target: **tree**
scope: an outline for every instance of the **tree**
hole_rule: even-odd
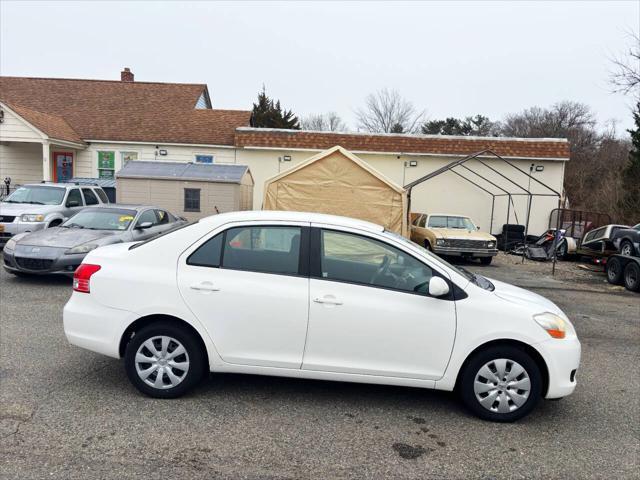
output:
[[[300,127],[298,119],[291,110],[283,110],[279,100],[275,101],[267,96],[264,84],[262,90],[258,95],[258,102],[253,104],[253,109],[250,124],[252,127],[263,128],[274,128],[299,130]]]
[[[365,131],[375,133],[389,133],[393,130],[409,133],[414,133],[419,130],[419,126],[424,116],[424,111],[417,111],[411,102],[405,99],[395,90],[390,90],[385,88],[374,93],[368,95],[365,100],[365,107],[356,110],[356,116],[359,128]]]
[[[301,123],[303,130],[321,131],[342,132],[347,131],[347,126],[336,112],[329,112],[325,114],[312,114],[304,118]]]
[[[498,136],[500,125],[496,122],[492,122],[489,118],[482,115],[476,115],[476,116],[459,119],[452,117],[448,117],[444,120],[435,120],[426,122],[422,125],[421,130],[423,134],[448,135],[475,136]]]
[[[622,181],[623,188],[622,205],[623,210],[627,213],[626,220],[630,223],[640,222],[640,102],[639,100],[633,113],[635,128],[628,131],[631,137],[631,148],[629,152],[629,161],[623,172]]]
[[[631,43],[626,53],[623,57],[616,57],[611,59],[614,69],[610,75],[610,83],[612,84],[614,92],[629,93],[635,92],[637,96],[640,96],[640,34],[630,33]]]

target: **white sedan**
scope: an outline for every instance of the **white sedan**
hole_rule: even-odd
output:
[[[90,252],[75,274],[73,294],[64,309],[64,330],[71,344],[123,360],[128,377],[141,392],[157,398],[179,397],[202,379],[206,372],[228,372],[395,385],[458,391],[465,405],[480,418],[497,421],[514,421],[529,413],[542,397],[555,400],[574,392],[581,349],[575,330],[565,314],[552,302],[531,292],[458,269],[406,239],[367,222],[335,216],[294,212],[254,211],[215,215],[146,242],[105,246]]]

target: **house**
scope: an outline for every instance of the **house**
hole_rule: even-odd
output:
[[[251,210],[253,203],[253,188],[254,182],[248,167],[235,164],[136,161],[130,161],[116,173],[117,193],[117,202],[128,204],[149,204],[156,205],[191,220],[196,220],[203,217],[231,211]]]
[[[569,145],[566,139],[537,139],[300,131],[253,128],[249,126],[250,111],[213,109],[207,85],[202,84],[180,84],[135,81],[133,73],[124,68],[119,81],[10,77],[0,77],[0,178],[10,177],[14,185],[30,181],[63,180],[78,177],[111,179],[129,161],[162,161],[204,163],[234,163],[248,166],[255,182],[253,193],[253,208],[261,208],[266,180],[332,147],[341,146],[371,166],[395,184],[402,186],[469,154],[489,149],[506,159],[508,164],[486,155],[465,164],[471,171],[462,170],[464,178],[451,171],[412,189],[411,212],[441,211],[469,215],[484,229],[499,233],[504,222],[525,224],[530,205],[530,233],[541,233],[547,228],[551,211],[558,206],[557,196],[534,197],[530,203],[527,193],[549,193],[544,185],[562,194],[565,162],[569,160]],[[487,191],[508,191],[492,201]],[[483,187],[479,188],[469,183],[469,178]]]

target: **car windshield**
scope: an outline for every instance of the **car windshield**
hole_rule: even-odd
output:
[[[429,218],[428,227],[433,228],[440,228],[459,229],[474,230],[477,228],[470,219],[466,217],[452,216],[445,216],[437,215],[435,216],[430,216]]]
[[[96,230],[117,230],[122,231],[127,230],[129,226],[136,216],[136,210],[104,208],[97,209],[86,209],[80,212],[60,226],[64,228],[76,228]]]
[[[429,256],[429,257],[443,266],[456,272],[472,283],[479,287],[492,292],[495,288],[491,282],[483,276],[475,274],[461,267],[454,266],[440,257],[431,252],[420,245],[409,240],[397,233],[385,230],[385,234],[402,243],[410,247],[417,248],[422,252]]]
[[[62,203],[65,193],[65,189],[63,188],[47,186],[24,186],[17,189],[3,200],[3,203],[17,203],[43,205],[59,205]]]

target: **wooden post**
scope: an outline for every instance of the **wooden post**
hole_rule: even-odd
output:
[[[43,181],[51,181],[52,177],[52,171],[50,157],[50,146],[48,141],[42,143],[43,165]]]

